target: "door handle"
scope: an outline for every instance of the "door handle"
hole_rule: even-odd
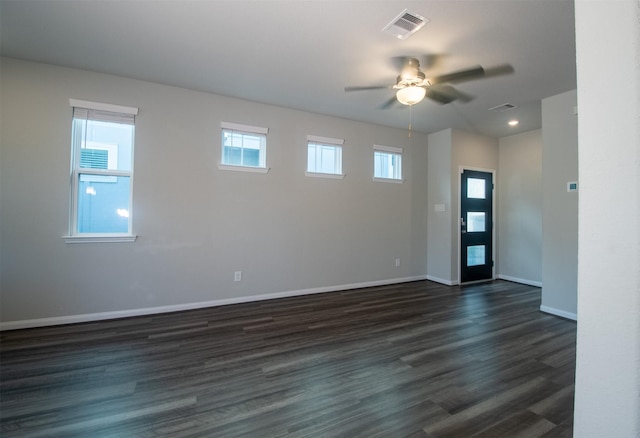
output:
[[[462,234],[466,233],[466,223],[464,219],[465,218],[460,218],[461,232]]]

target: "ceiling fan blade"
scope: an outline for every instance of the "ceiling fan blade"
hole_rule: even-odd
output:
[[[447,96],[452,101],[456,100],[465,103],[467,103],[475,99],[475,96],[461,91],[457,89],[452,86],[443,84],[435,84],[428,88],[438,95]],[[448,103],[447,101],[443,103]]]
[[[503,64],[485,69],[485,77],[491,77],[505,75],[514,73],[514,67],[509,64]]]
[[[427,97],[432,100],[442,105],[453,102],[456,98],[445,93],[440,92],[431,88],[430,87],[427,91]]]
[[[358,91],[374,90],[383,89],[390,89],[394,86],[348,86],[344,88],[345,92]]]
[[[463,102],[463,103],[467,103],[473,101],[475,98],[476,97],[472,95],[467,93],[464,93],[458,90],[455,91],[458,93],[458,97],[457,100]]]
[[[441,84],[431,85],[430,89],[436,90],[435,92],[443,95],[448,96],[454,100],[458,100],[465,103],[470,102],[477,97],[467,93],[464,93],[456,88],[449,85]]]
[[[451,83],[462,82],[480,78],[485,76],[485,71],[483,67],[479,66],[446,74],[434,77],[428,79],[432,84],[445,83]]]
[[[388,109],[398,103],[396,96],[395,95],[392,97],[379,107],[381,109]]]

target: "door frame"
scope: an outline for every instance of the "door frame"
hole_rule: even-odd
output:
[[[496,225],[497,221],[496,212],[496,197],[497,173],[495,169],[490,169],[470,166],[458,165],[458,172],[456,193],[457,201],[457,215],[455,218],[456,225],[457,257],[457,284],[468,284],[490,281],[496,279],[497,252],[496,241]],[[491,280],[482,280],[471,282],[462,283],[461,278],[461,260],[462,248],[460,223],[461,213],[461,185],[462,175],[464,170],[474,171],[478,171],[492,174],[492,216],[493,220],[492,227],[492,260],[493,262]]]

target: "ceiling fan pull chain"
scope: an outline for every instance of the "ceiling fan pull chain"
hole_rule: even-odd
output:
[[[409,112],[410,110],[409,117],[408,135],[408,139],[412,137],[412,106],[414,105],[409,105]]]

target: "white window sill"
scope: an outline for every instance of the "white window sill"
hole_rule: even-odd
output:
[[[269,173],[267,172],[271,169],[269,168],[258,167],[244,166],[240,166],[220,164],[219,163],[218,168],[221,170],[240,171],[244,172],[265,173]]]
[[[76,236],[64,236],[62,237],[67,244],[88,243],[128,243],[133,242],[137,239],[137,235],[78,235]]]
[[[331,174],[327,173],[311,172],[306,171],[305,174],[308,177],[328,178],[333,179],[344,179],[345,175],[346,174]]]
[[[404,179],[395,179],[385,178],[373,177],[373,181],[379,182],[394,183],[398,183],[400,184],[404,182]]]

